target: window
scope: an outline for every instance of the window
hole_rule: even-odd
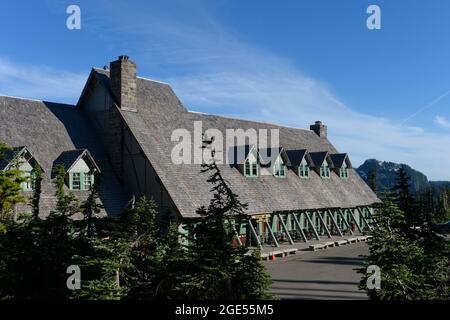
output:
[[[31,191],[34,189],[33,172],[31,171],[27,171],[26,173],[25,171],[24,177],[26,180],[21,185],[22,191]]]
[[[74,173],[70,173],[70,189],[73,190],[90,190],[92,187],[94,183],[94,175],[89,173],[88,173],[72,172]]]
[[[274,167],[274,176],[279,177],[285,177],[286,175],[286,167],[284,163],[280,158],[275,164]]]
[[[309,168],[308,164],[301,164],[299,167],[299,176],[302,178],[309,178]]]
[[[247,160],[245,163],[244,175],[247,177],[257,177],[258,175],[258,165],[256,161],[251,161]]]
[[[348,169],[347,167],[344,167],[340,168],[340,177],[344,179],[347,179],[348,177]]]
[[[330,170],[328,164],[325,162],[324,162],[321,167],[320,170],[320,174],[322,178],[329,178],[330,176]]]
[[[70,189],[73,190],[81,190],[81,173],[71,173],[71,184]]]
[[[90,190],[93,185],[93,175],[88,173],[85,173],[84,176],[84,186],[83,190]]]

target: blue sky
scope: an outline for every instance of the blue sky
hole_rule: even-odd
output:
[[[48,1],[2,1],[0,15],[0,37],[3,41],[0,53],[0,94],[71,103],[75,103],[91,67],[105,65],[121,54],[127,54],[138,63],[138,72],[140,76],[169,82],[186,106],[192,110],[272,122],[305,128],[315,120],[321,120],[329,126],[330,139],[341,152],[349,152],[355,166],[368,158],[407,163],[427,174],[430,179],[450,180],[450,75],[450,2],[446,0],[353,1],[331,0],[301,0],[283,1],[239,0],[105,1]],[[72,3],[81,7],[82,30],[67,30],[66,25],[66,7]],[[379,4],[382,15],[382,30],[366,29],[366,10],[369,4]]]

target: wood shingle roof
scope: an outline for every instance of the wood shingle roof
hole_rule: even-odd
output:
[[[194,121],[202,121],[203,130],[214,127],[225,134],[226,129],[267,129],[278,129],[280,141],[285,150],[306,150],[323,154],[338,152],[326,137],[320,137],[312,131],[258,122],[190,112],[184,107],[170,86],[166,84],[137,77],[137,112],[120,111],[125,122],[137,140],[180,213],[184,217],[196,217],[196,209],[209,203],[211,196],[210,192],[211,186],[207,182],[207,173],[201,173],[201,164],[188,164],[174,165],[171,159],[171,150],[177,144],[171,140],[171,134],[176,129],[187,129],[193,137]],[[256,179],[246,179],[237,168],[228,164],[218,165],[226,181],[228,181],[233,191],[238,194],[241,200],[248,204],[247,212],[252,214],[304,209],[348,207],[370,205],[380,200],[353,169],[349,175],[345,180],[333,173],[330,179],[323,179],[315,173],[308,179],[300,179],[293,170],[287,170],[286,178],[278,179],[272,176],[261,176]],[[108,71],[96,69],[104,84],[108,85]]]

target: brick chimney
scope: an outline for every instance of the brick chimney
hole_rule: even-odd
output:
[[[314,131],[319,137],[327,137],[327,126],[321,123],[323,122],[320,121],[316,121],[315,124],[310,126],[310,130]]]
[[[111,89],[115,97],[117,103],[121,110],[137,112],[136,83],[136,65],[133,61],[129,60],[129,57],[125,55],[121,55],[117,60],[110,63],[110,79]]]

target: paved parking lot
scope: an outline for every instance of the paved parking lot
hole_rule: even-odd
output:
[[[263,262],[272,277],[273,283],[270,290],[282,299],[367,299],[365,292],[358,290],[358,286],[361,276],[360,274],[356,273],[355,269],[361,266],[364,258],[360,256],[368,253],[368,245],[362,241],[361,243],[353,244],[340,247],[331,248],[321,251],[311,252],[307,251],[299,252],[295,255],[283,258],[279,258],[275,261],[271,261]]]

